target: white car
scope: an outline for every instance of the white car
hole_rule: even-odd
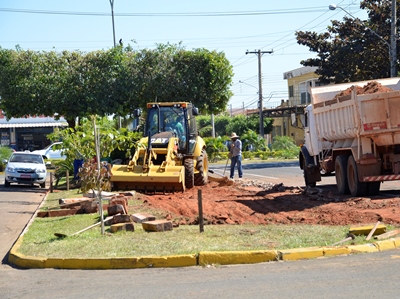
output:
[[[41,188],[46,188],[46,181],[47,173],[46,166],[43,159],[42,155],[29,152],[14,152],[10,157],[9,161],[5,160],[4,161],[6,164],[4,185],[7,187],[12,183],[25,184],[33,185],[34,184],[39,184]]]
[[[35,150],[31,152],[33,153],[42,155],[44,159],[64,159],[67,157],[62,154],[62,150],[60,149],[55,149],[55,146],[60,145],[63,143],[61,142],[58,142],[51,144],[41,150]]]

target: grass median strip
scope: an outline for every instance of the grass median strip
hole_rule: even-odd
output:
[[[159,232],[147,232],[143,230],[141,224],[135,224],[135,232],[123,232],[111,233],[106,225],[106,235],[101,235],[100,226],[76,235],[61,239],[57,238],[54,233],[58,232],[69,235],[99,221],[99,214],[85,214],[71,216],[48,218],[36,218],[25,234],[19,252],[25,255],[43,257],[66,258],[78,257],[82,258],[115,257],[162,256],[197,253],[203,251],[235,251],[258,250],[279,250],[295,248],[303,248],[315,246],[329,246],[342,239],[348,232],[349,226],[302,225],[304,224],[290,225],[205,225],[203,234],[199,232],[199,227],[186,225],[175,228],[171,231]],[[130,209],[134,209],[134,213],[150,212],[157,216],[162,217],[166,212],[151,210],[139,200],[134,200],[128,204]],[[46,206],[54,206],[59,198],[78,197],[75,190],[68,193],[54,193],[49,195],[42,209],[46,209]],[[363,236],[357,236],[353,243],[358,244],[368,243]]]

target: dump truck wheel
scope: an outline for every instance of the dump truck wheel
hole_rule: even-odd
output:
[[[188,158],[184,160],[185,176],[185,187],[189,189],[194,187],[194,164],[193,159],[189,158]]]
[[[305,185],[310,187],[314,187],[316,186],[316,182],[310,182],[309,172],[308,174],[307,169],[307,162],[305,158],[303,160],[303,171],[304,175]]]
[[[198,171],[199,172],[195,174],[194,178],[194,182],[196,186],[202,186],[207,184],[208,182],[208,157],[206,152],[203,148],[201,155],[197,158],[197,163],[196,167]]]
[[[336,158],[335,163],[335,174],[337,186],[340,195],[348,194],[350,192],[349,189],[347,177],[347,172],[348,156],[342,155],[340,155]]]
[[[366,193],[367,188],[367,184],[359,181],[357,166],[353,156],[350,156],[348,160],[347,170],[347,174],[348,182],[350,193],[353,196],[364,196]]]

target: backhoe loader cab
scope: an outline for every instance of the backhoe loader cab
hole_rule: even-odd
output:
[[[204,140],[198,136],[195,116],[198,115],[198,109],[190,103],[182,102],[167,102],[163,103],[147,103],[147,115],[144,136],[141,140],[129,165],[113,165],[111,180],[114,190],[126,190],[130,189],[148,191],[183,191],[187,188],[191,188],[195,185],[205,185],[208,181],[208,162]]]
[[[148,111],[144,136],[151,136],[151,142],[154,143],[160,135],[160,133],[169,132],[173,133],[173,136],[179,138],[179,152],[184,154],[193,153],[197,135],[197,127],[195,118],[198,114],[198,109],[190,103],[149,103],[147,106]],[[168,140],[164,140],[165,143]],[[154,146],[159,146],[158,144]]]

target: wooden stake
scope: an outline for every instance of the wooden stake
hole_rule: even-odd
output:
[[[370,239],[374,233],[380,223],[380,221],[377,221],[377,222],[366,238],[367,241],[370,240]]]
[[[198,190],[198,200],[199,218],[199,225],[200,233],[204,232],[203,212],[202,202],[202,189]]]
[[[67,191],[69,191],[69,170],[66,170],[66,179]]]
[[[53,193],[53,174],[54,173],[50,172],[50,193]]]

